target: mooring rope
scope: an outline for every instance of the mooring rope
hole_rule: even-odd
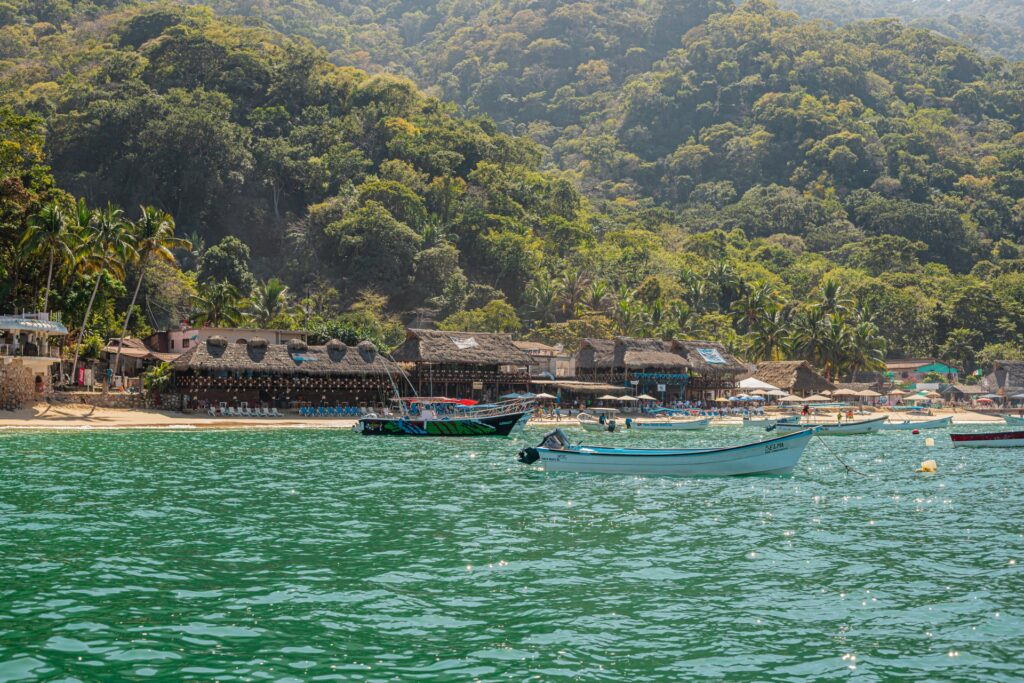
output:
[[[844,461],[831,449],[827,445],[818,433],[815,433],[815,437],[828,452],[843,466],[847,473],[854,473],[864,477],[869,476],[855,469]]]

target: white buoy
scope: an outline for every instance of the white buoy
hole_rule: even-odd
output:
[[[935,443],[935,442],[934,438],[930,437],[929,437],[925,439],[925,446],[928,447],[934,447]]]

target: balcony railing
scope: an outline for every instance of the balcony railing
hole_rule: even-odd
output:
[[[23,345],[0,343],[0,356],[21,357],[43,357],[56,359],[60,359],[60,349],[57,347],[46,349],[35,349],[33,353],[28,353],[26,347]]]

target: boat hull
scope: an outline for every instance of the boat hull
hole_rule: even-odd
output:
[[[1017,426],[1024,426],[1024,417],[1021,417],[1009,415],[1004,415],[1003,417],[1006,423],[1010,425]]]
[[[917,421],[889,422],[884,422],[880,425],[879,429],[886,431],[915,430],[934,429],[946,427],[951,424],[952,416],[938,418],[933,420]]]
[[[699,419],[671,421],[651,421],[635,422],[631,423],[631,428],[642,431],[676,431],[699,430],[707,428],[710,424],[712,418],[703,418]]]
[[[743,427],[752,427],[763,428],[779,424],[789,424],[798,425],[801,418],[797,415],[774,418],[744,418],[743,423]]]
[[[446,437],[507,436],[514,431],[524,427],[530,416],[531,412],[518,412],[509,414],[475,418],[461,418],[442,420],[420,420],[401,418],[386,418],[374,417],[362,418],[357,425],[357,431],[367,436],[413,436]]]
[[[811,428],[815,428],[816,433],[823,436],[835,436],[858,435],[875,433],[880,429],[880,425],[887,419],[884,415],[873,419],[841,423],[801,424],[775,424],[775,430],[787,432]]]
[[[762,441],[733,447],[707,449],[625,449],[580,447],[558,448],[538,447],[524,451],[529,457],[520,456],[524,463],[537,463],[544,471],[638,475],[695,476],[785,475],[792,473],[812,435],[811,429]],[[530,459],[535,453],[536,459]]]
[[[973,434],[950,434],[954,447],[991,448],[1024,448],[1024,431],[1015,431],[1013,432],[1004,432]]]

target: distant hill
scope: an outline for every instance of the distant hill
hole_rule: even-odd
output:
[[[1024,3],[1014,0],[779,0],[779,6],[794,11],[806,18],[821,18],[841,24],[863,19],[893,17],[902,19],[915,26],[930,29],[978,48],[988,50],[1014,60],[1024,59]]]

